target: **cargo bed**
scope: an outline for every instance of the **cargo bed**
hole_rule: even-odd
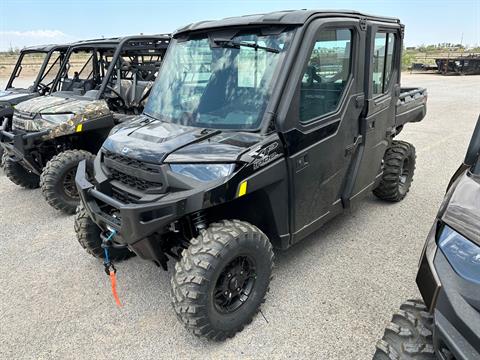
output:
[[[406,88],[402,88],[396,105],[396,124],[397,128],[402,127],[405,123],[412,122],[419,122],[424,118],[426,114],[427,90],[424,88],[415,88],[410,87]]]

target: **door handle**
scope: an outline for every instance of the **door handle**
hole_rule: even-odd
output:
[[[355,138],[354,143],[351,144],[346,147],[345,152],[345,156],[347,156],[353,154],[362,141],[362,135],[360,135]]]
[[[364,95],[360,95],[355,98],[355,104],[356,108],[363,108],[365,104],[365,97]]]
[[[296,159],[296,168],[297,172],[305,168],[309,165],[308,158],[308,154],[303,154]]]

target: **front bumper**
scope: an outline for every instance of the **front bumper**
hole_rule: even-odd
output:
[[[0,128],[0,145],[11,158],[15,161],[21,162],[27,169],[38,175],[41,173],[41,168],[33,159],[30,155],[30,150],[36,147],[36,143],[44,137],[44,136],[49,134],[50,130],[46,130],[37,132],[11,131],[7,131],[8,119],[4,119]]]
[[[179,193],[169,193],[162,195],[154,202],[139,204],[126,204],[116,199],[108,194],[108,180],[95,186],[86,177],[86,164],[83,160],[79,165],[76,176],[76,183],[81,200],[90,217],[105,233],[112,230],[116,230],[115,243],[119,246],[127,246],[143,259],[158,261],[163,255],[159,248],[158,239],[171,231],[171,224],[183,216],[201,210],[203,203],[205,190],[201,189],[190,190]],[[104,189],[99,191],[96,187]]]
[[[480,285],[464,279],[455,272],[442,252],[437,250],[435,242],[435,232],[431,231],[427,240],[427,245],[421,259],[419,271],[417,277],[417,284],[427,306],[434,315],[434,347],[438,358],[444,360],[451,359],[445,355],[449,352],[454,355],[456,360],[480,359]]]

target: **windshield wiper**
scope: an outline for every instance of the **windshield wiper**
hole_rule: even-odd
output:
[[[213,39],[214,43],[219,45],[223,47],[227,47],[239,49],[241,47],[248,47],[253,48],[256,50],[260,49],[269,52],[275,53],[279,53],[280,51],[279,49],[263,46],[254,43],[244,42],[245,41],[239,42],[228,39]]]

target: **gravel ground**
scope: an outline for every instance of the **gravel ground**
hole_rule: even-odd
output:
[[[39,191],[28,191],[15,187],[0,173],[0,258],[0,358],[116,359],[147,358],[282,358],[371,359],[376,341],[381,335],[392,314],[404,299],[419,296],[414,283],[419,255],[449,179],[462,159],[480,109],[480,77],[445,77],[424,74],[412,75],[403,76],[403,86],[425,86],[429,89],[428,114],[423,122],[407,126],[400,137],[413,143],[417,149],[417,167],[414,184],[408,197],[399,204],[385,204],[371,196],[353,213],[338,218],[290,250],[277,254],[275,276],[262,313],[242,333],[223,343],[213,343],[198,339],[188,333],[177,320],[169,303],[169,274],[151,264],[135,258],[118,265],[119,294],[125,305],[121,310],[115,307],[101,263],[87,255],[77,243],[73,229],[73,217],[63,215],[50,208],[43,200]]]

